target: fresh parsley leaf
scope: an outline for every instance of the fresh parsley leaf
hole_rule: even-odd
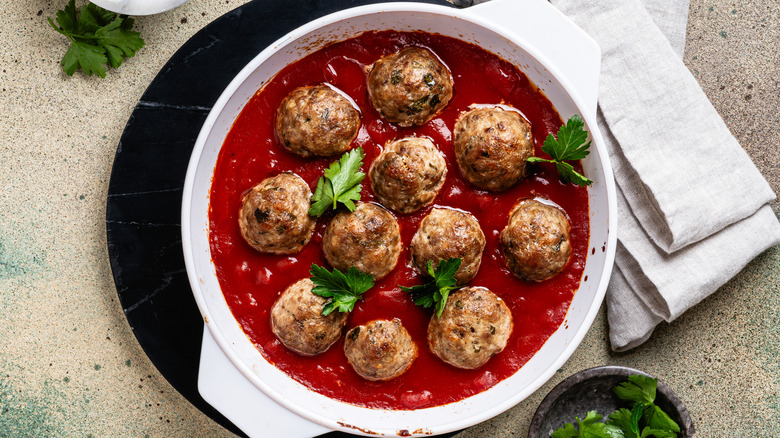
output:
[[[643,403],[635,403],[633,407],[631,412],[630,425],[629,425],[631,432],[637,435],[640,433],[640,429],[639,422],[642,419],[645,407]]]
[[[640,438],[646,438],[650,437],[661,438],[677,438],[677,434],[666,430],[654,429],[649,427],[645,427],[642,431]]]
[[[86,12],[93,17],[98,26],[104,26],[116,19],[116,14],[112,12],[97,6],[93,3],[89,3],[82,9],[82,13]],[[125,21],[129,20],[132,26],[133,21],[132,19],[128,19],[126,15],[120,15],[120,18],[124,19]]]
[[[526,160],[533,163],[546,162],[555,164],[561,178],[565,182],[572,182],[580,186],[590,185],[593,181],[574,170],[573,166],[565,161],[579,160],[585,158],[589,153],[588,149],[591,143],[587,140],[588,132],[584,130],[584,121],[579,115],[573,115],[566,124],[560,127],[557,135],[557,139],[551,134],[546,138],[542,147],[542,151],[550,155],[551,159],[546,159],[538,157],[530,157]]]
[[[77,29],[76,33],[81,34],[93,33],[102,26],[97,22],[100,16],[97,12],[94,5],[89,3],[82,8],[77,20]]]
[[[550,436],[552,438],[571,438],[580,437],[580,432],[574,427],[572,423],[566,423],[564,426],[552,432]],[[576,419],[579,421],[579,418]]]
[[[661,408],[654,404],[657,387],[657,379],[638,375],[633,375],[613,389],[616,395],[623,400],[634,402],[632,411],[624,408],[610,415],[609,423],[621,427],[626,432],[626,438],[640,438],[648,436],[653,436],[661,438],[669,436],[676,437],[680,430],[680,426],[665,413]]]
[[[654,404],[650,404],[645,410],[643,417],[644,423],[650,428],[657,430],[661,430],[679,433],[681,430],[678,424],[665,412],[661,408]]]
[[[586,416],[582,421],[579,417],[574,417],[578,424],[578,430],[570,423],[565,424],[564,427],[558,429],[551,434],[551,438],[625,438],[623,433],[618,427],[600,422],[603,417],[595,411],[589,411]]]
[[[135,52],[144,46],[144,41],[140,38],[138,33],[127,30],[122,27],[123,19],[117,18],[105,26],[98,29],[95,33],[95,35],[102,46],[106,49],[108,58],[111,66],[115,69],[120,65],[125,57],[130,57],[134,56]]]
[[[591,142],[587,140],[588,132],[584,130],[584,120],[578,115],[573,115],[564,126],[560,127],[557,137],[557,141],[550,133],[545,141],[542,150],[546,152],[558,160],[579,160],[585,158],[589,153],[588,149]]]
[[[49,17],[48,22],[58,32],[66,36],[72,42],[61,62],[64,72],[72,76],[79,67],[86,75],[91,76],[94,72],[97,76],[105,77],[106,72],[105,63],[114,68],[119,67],[125,58],[134,56],[137,51],[146,44],[138,32],[132,32],[132,28],[134,21],[125,15],[118,15],[90,3],[83,7],[80,12],[76,10],[75,0],[70,0],[63,10],[56,12],[56,24]]]
[[[335,210],[340,202],[351,211],[355,210],[355,202],[361,199],[360,193],[362,189],[362,181],[365,177],[365,173],[359,171],[365,156],[363,149],[359,147],[344,154],[338,161],[334,161],[319,180],[312,199],[312,204],[309,211],[309,215],[318,217],[331,208]]]
[[[585,419],[581,421],[577,418],[579,424],[581,436],[584,438],[624,438],[622,431],[614,426],[606,424],[601,422],[602,416],[595,411],[589,411],[586,415]]]
[[[648,377],[641,375],[630,375],[627,380],[621,383],[613,389],[616,395],[623,400],[638,403],[653,403],[655,399],[656,395],[657,379]]]
[[[323,267],[312,264],[310,271],[311,279],[315,286],[311,293],[332,299],[323,308],[322,315],[326,316],[337,309],[341,312],[348,312],[352,310],[356,302],[363,297],[360,296],[374,285],[374,280],[371,275],[360,271],[353,266],[348,269],[346,273],[334,268],[332,272]]]
[[[555,162],[556,169],[562,177],[565,182],[572,182],[581,187],[590,185],[594,182],[583,175],[574,170],[574,167],[570,164],[566,162]],[[567,175],[564,178],[563,175]]]
[[[623,431],[618,427],[609,424],[601,423],[597,423],[598,427],[603,435],[610,438],[625,438]]]
[[[449,259],[440,261],[434,271],[432,260],[428,260],[427,267],[428,274],[433,278],[430,282],[420,285],[409,287],[400,286],[402,291],[410,293],[415,304],[427,308],[435,305],[436,316],[440,317],[444,309],[450,291],[458,288],[454,276],[462,262],[462,258],[451,258]]]
[[[76,32],[77,21],[77,14],[75,6],[75,1],[71,0],[65,8],[61,10],[56,13],[56,19],[63,31],[68,32]],[[52,18],[49,18],[50,23]]]
[[[64,72],[70,76],[74,74],[77,68],[80,68],[86,75],[91,76],[93,73],[101,77],[105,77],[106,71],[104,65],[108,60],[100,48],[92,44],[76,40],[73,40],[61,62]]]
[[[623,432],[625,438],[637,438],[639,433],[632,430],[632,411],[625,408],[622,408],[609,415],[607,424],[620,428]]]

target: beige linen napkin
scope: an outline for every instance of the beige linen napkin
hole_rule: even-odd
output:
[[[776,196],[728,129],[682,61],[688,8],[688,1],[664,0],[550,0],[553,4],[594,38],[602,49],[598,120],[613,166],[618,189],[618,241],[616,265],[607,295],[611,347],[618,351],[630,349],[646,341],[661,320],[671,321],[715,291],[761,252],[780,242],[780,224],[768,204]]]

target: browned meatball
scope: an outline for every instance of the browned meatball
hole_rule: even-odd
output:
[[[348,331],[345,338],[344,351],[349,362],[357,373],[366,380],[379,381],[390,380],[403,374],[411,365],[417,356],[417,348],[411,337],[398,318],[391,320],[374,320],[362,325],[353,328]]]
[[[243,238],[258,251],[266,253],[285,254],[298,252],[307,244],[313,233],[315,222],[308,214],[312,194],[308,185],[299,176],[289,173],[283,173],[263,180],[244,196],[239,214],[239,224]]]
[[[381,154],[374,160],[369,170],[369,176],[372,189],[382,204],[387,207],[402,213],[411,213],[432,203],[444,183],[447,173],[446,163],[443,155],[429,138],[405,137],[388,143]]]
[[[526,159],[533,155],[533,143],[530,124],[518,112],[497,107],[483,107],[470,110],[460,115],[454,127],[453,140],[455,154],[461,174],[470,182],[476,186],[491,191],[500,191],[508,189],[526,176]]]
[[[385,56],[375,62],[368,76],[368,93],[373,106],[384,118],[401,126],[422,125],[438,114],[448,103],[452,96],[453,90],[452,77],[449,71],[433,53],[420,47],[409,47],[390,55]]]
[[[548,279],[560,273],[568,263],[571,254],[570,233],[570,224],[564,212],[557,207],[540,202],[534,199],[526,199],[519,202],[510,214],[510,218],[507,225],[500,235],[502,250],[508,268],[517,276],[526,280],[540,282]]]
[[[401,249],[400,229],[397,221],[390,212],[378,205],[369,203],[359,203],[354,212],[343,211],[336,215],[328,225],[324,234],[322,244],[325,257],[332,266],[344,272],[353,266],[363,272],[370,274],[376,279],[384,278],[396,265]]]
[[[451,293],[440,317],[432,316],[428,328],[428,342],[430,350],[444,361],[458,368],[475,369],[483,365],[491,358],[502,351],[505,347],[513,328],[513,320],[511,312],[502,300],[485,287],[466,287]]]
[[[357,134],[360,126],[360,114],[349,100],[331,87],[326,85],[296,88],[284,98],[277,110],[275,127],[277,135],[287,150],[304,157],[313,156],[332,156],[346,151]]]
[[[272,306],[271,313],[272,330],[279,340],[289,349],[303,355],[309,356],[318,354],[325,351],[338,340],[346,323],[348,314],[336,310],[326,316],[322,316],[322,310],[331,299],[311,293],[315,283],[307,278],[298,281],[287,288]]]
[[[481,263],[482,253],[486,244],[485,237],[475,217],[469,213],[454,209],[434,208],[422,221],[411,242],[411,255],[414,266],[422,273],[427,273],[427,265],[430,260],[434,268],[438,265],[439,261],[451,258],[462,258],[461,264],[454,277],[458,284],[464,284],[471,280],[477,273]]]

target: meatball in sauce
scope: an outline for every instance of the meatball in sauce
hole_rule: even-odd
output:
[[[486,242],[485,237],[476,219],[472,214],[459,210],[444,208],[433,208],[429,214],[422,220],[418,229],[411,241],[411,251],[412,263],[419,272],[427,274],[427,265],[430,260],[434,269],[440,261],[452,258],[462,258],[461,264],[454,277],[458,284],[464,284],[471,280],[477,273],[481,264],[482,255]]]
[[[368,203],[359,203],[354,212],[344,211],[337,214],[328,225],[325,231],[322,242],[323,251],[326,259],[331,266],[344,272],[353,266],[362,272],[370,274],[376,279],[384,278],[396,265],[401,249],[400,227],[394,216],[384,208],[376,204]]]
[[[298,87],[288,94],[282,101],[277,110],[275,125],[276,135],[287,150],[303,157],[316,156],[332,156],[348,150],[360,127],[360,114],[351,101],[334,89],[326,85]]]
[[[379,200],[384,206],[401,213],[411,213],[431,204],[444,184],[447,173],[447,165],[443,154],[430,139],[419,137],[407,137],[389,142],[381,153],[373,162],[369,170],[369,176],[372,189]]]
[[[512,313],[502,299],[485,287],[466,287],[451,293],[440,317],[433,316],[428,326],[428,344],[431,351],[444,361],[456,367],[466,369],[477,369],[505,348],[513,327]]]
[[[513,274],[525,280],[537,282],[545,281],[560,273],[568,263],[572,252],[570,234],[570,224],[564,212],[558,207],[541,202],[535,199],[524,199],[518,203],[510,214],[510,218],[507,225],[502,231],[500,237],[502,250],[508,267]]]
[[[417,348],[411,337],[398,318],[391,320],[373,320],[363,325],[357,326],[348,331],[345,338],[344,351],[349,362],[355,371],[366,380],[375,381],[391,380],[403,374],[410,367],[417,356]]]
[[[275,302],[271,310],[271,320],[272,330],[276,337],[289,349],[304,356],[311,356],[324,352],[339,339],[347,320],[348,313],[334,311],[326,316],[322,316],[322,310],[331,299],[311,293],[315,283],[307,278],[299,281],[288,287]]]
[[[262,253],[287,254],[299,252],[310,240],[316,223],[308,214],[312,193],[305,181],[295,174],[283,173],[264,180],[249,191],[243,198],[238,220],[242,237],[253,248]]]
[[[507,190],[526,176],[526,159],[533,155],[534,148],[530,125],[519,112],[499,107],[477,107],[461,114],[456,121],[453,133],[453,146],[460,171],[464,178],[477,187],[492,191],[500,191]]]
[[[383,57],[375,62],[368,75],[368,92],[372,105],[380,115],[389,121],[405,127],[424,124],[437,115],[450,101],[453,91],[453,83],[451,73],[433,53],[421,47],[409,47]]]

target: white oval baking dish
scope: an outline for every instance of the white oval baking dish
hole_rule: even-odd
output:
[[[570,356],[587,332],[603,300],[613,263],[616,239],[615,187],[609,162],[595,119],[595,99],[598,62],[598,46],[544,0],[494,0],[466,10],[416,3],[389,3],[353,8],[318,19],[293,31],[263,51],[241,71],[225,90],[211,111],[195,144],[184,187],[182,210],[182,235],[185,261],[194,296],[211,335],[230,362],[248,381],[280,406],[310,421],[331,429],[366,435],[405,436],[424,436],[462,429],[490,418],[512,407],[543,385]],[[246,336],[230,311],[220,289],[210,255],[208,232],[209,195],[212,176],[220,148],[233,122],[249,99],[284,66],[332,42],[356,36],[365,31],[388,29],[439,33],[479,45],[518,66],[549,98],[564,120],[577,113],[582,116],[593,139],[591,153],[583,162],[585,174],[596,182],[588,189],[590,208],[590,247],[599,249],[588,254],[582,282],[567,313],[565,322],[518,372],[486,391],[448,405],[410,411],[377,410],[342,403],[309,390],[267,362]],[[579,78],[571,74],[583,65],[591,66],[590,72]],[[226,406],[242,406],[246,412],[246,401],[231,400]],[[271,431],[247,431],[247,434],[263,436]],[[272,415],[264,409],[256,415]],[[204,378],[220,379],[218,375]]]

